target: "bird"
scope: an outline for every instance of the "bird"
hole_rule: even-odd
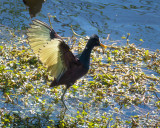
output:
[[[41,11],[42,5],[45,1],[46,0],[23,0],[23,3],[27,6],[29,7],[29,13],[31,17],[31,18],[35,17],[37,13]]]
[[[36,19],[31,21],[33,22],[32,23],[28,29],[27,33],[27,39],[31,48],[36,55],[38,55],[40,61],[47,67],[47,71],[54,77],[54,80],[51,82],[50,87],[55,87],[61,85],[65,85],[66,88],[65,88],[61,97],[61,100],[65,108],[65,109],[69,110],[68,109],[64,102],[64,97],[67,90],[70,87],[79,79],[87,73],[89,69],[90,61],[90,56],[91,52],[94,47],[99,46],[106,48],[107,46],[103,45],[100,41],[99,37],[95,34],[93,35],[89,38],[83,51],[80,55],[76,56],[71,52],[70,48],[65,42],[62,38],[62,37],[57,34],[53,28],[52,28],[47,24],[46,23]]]

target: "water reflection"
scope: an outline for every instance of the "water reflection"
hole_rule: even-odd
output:
[[[28,6],[29,8],[29,13],[31,17],[31,18],[35,17],[37,13],[41,11],[42,5],[45,0],[23,0],[24,4]]]

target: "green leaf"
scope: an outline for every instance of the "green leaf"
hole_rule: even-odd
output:
[[[127,38],[123,36],[120,38],[125,39]]]
[[[143,39],[138,39],[143,42],[144,42]]]
[[[3,49],[3,46],[0,46],[0,49]]]
[[[79,87],[75,85],[71,86],[75,89],[77,89]]]

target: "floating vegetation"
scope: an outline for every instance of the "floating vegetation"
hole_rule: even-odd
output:
[[[122,37],[121,41],[127,43],[123,46],[116,46],[115,42],[111,43],[108,39],[103,41],[107,41],[108,48],[106,49],[97,48],[92,52],[91,61],[91,66],[88,75],[77,81],[76,84],[71,87],[65,96],[67,107],[68,105],[70,111],[65,112],[60,99],[64,85],[54,88],[48,88],[52,79],[46,69],[34,54],[23,36],[19,37],[11,30],[4,28],[0,30],[4,29],[0,41],[0,93],[1,97],[0,102],[0,127],[49,127],[99,127],[103,128],[110,127],[156,127],[160,126],[160,86],[160,51],[158,50],[154,52],[143,48],[137,48],[134,44],[130,44],[128,38],[130,34],[126,37]],[[74,36],[67,41],[70,45],[74,53],[80,53],[84,47],[86,42],[85,39]],[[69,43],[74,41],[74,44]]]

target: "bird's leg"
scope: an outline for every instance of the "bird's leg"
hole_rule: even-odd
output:
[[[68,88],[67,85],[61,97],[61,100],[66,110],[68,110],[68,109],[65,104],[64,101],[64,96]]]

